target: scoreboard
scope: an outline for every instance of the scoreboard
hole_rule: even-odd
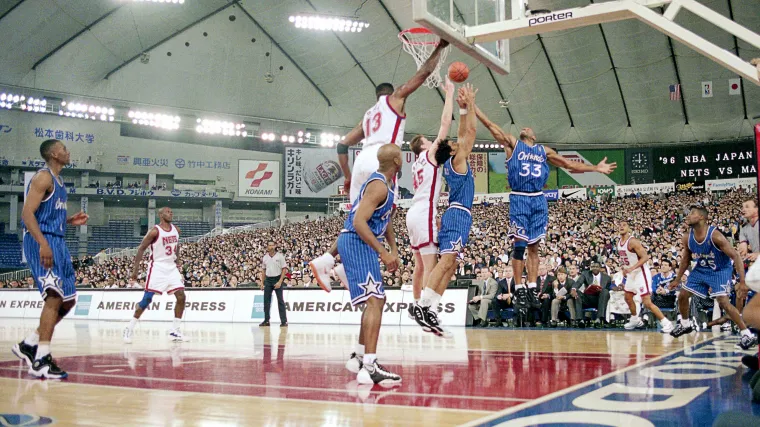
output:
[[[653,176],[656,182],[679,181],[688,181],[722,179],[745,177],[754,177],[757,173],[754,144],[750,141],[714,144],[704,143],[698,145],[663,148],[656,148],[652,150]]]

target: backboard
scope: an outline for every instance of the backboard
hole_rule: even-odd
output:
[[[509,74],[509,40],[501,40],[478,43],[469,43],[465,37],[464,30],[465,26],[469,27],[506,21],[511,19],[511,9],[510,0],[413,0],[413,18],[415,22],[430,30],[443,39],[448,40],[452,45],[471,56],[499,74]]]

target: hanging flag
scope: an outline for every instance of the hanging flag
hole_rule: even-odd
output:
[[[704,98],[708,98],[713,97],[713,88],[712,81],[706,81],[702,82],[702,97]]]
[[[734,79],[729,79],[729,95],[740,95],[741,93],[741,79],[739,78],[732,78]]]
[[[681,97],[680,84],[669,85],[670,100],[672,101],[676,101],[681,99]]]

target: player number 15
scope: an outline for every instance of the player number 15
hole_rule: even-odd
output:
[[[531,164],[527,163],[521,163],[521,172],[518,174],[521,176],[526,176],[530,175],[534,177],[541,177],[541,169],[542,165],[538,164],[533,164],[532,173],[531,170]]]

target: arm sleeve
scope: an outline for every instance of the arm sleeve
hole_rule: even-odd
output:
[[[741,243],[745,242],[749,243],[749,237],[748,228],[747,226],[743,226],[740,230],[739,235],[739,242]]]

